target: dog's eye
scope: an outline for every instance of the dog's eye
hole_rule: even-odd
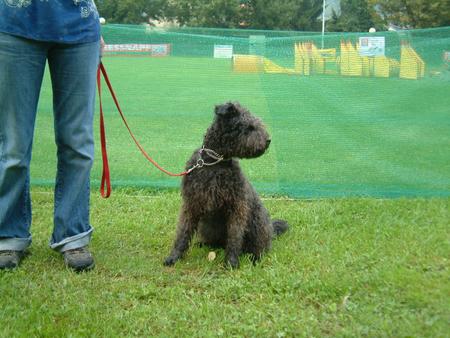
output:
[[[251,125],[247,127],[247,131],[250,132],[251,132],[255,130],[255,127]]]

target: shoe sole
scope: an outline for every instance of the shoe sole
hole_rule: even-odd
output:
[[[5,265],[0,266],[0,270],[13,270],[17,268],[18,268],[22,261],[29,253],[28,251],[23,251],[19,253],[18,261],[19,262],[15,263],[10,262]]]
[[[9,264],[1,266],[0,265],[0,270],[6,270],[4,271],[13,270],[17,268],[18,268],[19,264]]]
[[[67,267],[78,273],[86,271],[86,272],[92,270],[95,266],[95,262],[93,262],[93,263],[87,266],[78,267],[68,266]]]

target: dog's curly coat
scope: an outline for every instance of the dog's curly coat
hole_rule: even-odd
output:
[[[229,102],[215,107],[215,117],[204,138],[203,147],[195,151],[187,164],[187,169],[192,168],[203,161],[205,165],[197,167],[182,179],[182,191],[183,203],[180,214],[176,237],[171,253],[165,260],[164,265],[173,265],[186,251],[195,232],[198,232],[201,242],[214,247],[224,247],[226,251],[226,260],[232,268],[239,267],[239,254],[244,253],[250,253],[255,261],[259,259],[264,252],[270,248],[273,236],[283,233],[288,229],[288,224],[282,220],[271,221],[268,213],[256,192],[244,175],[240,168],[238,158],[253,158],[263,155],[270,143],[270,137],[260,119],[255,117],[238,103]],[[212,165],[207,165],[218,160],[217,154],[221,155],[223,159]]]

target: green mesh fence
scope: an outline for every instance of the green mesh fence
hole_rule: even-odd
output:
[[[238,101],[264,120],[272,136],[272,143],[269,152],[257,159],[241,161],[243,169],[260,192],[302,197],[370,196],[381,197],[412,196],[450,196],[450,28],[374,33],[328,33],[323,37],[318,33],[185,28],[164,30],[140,26],[104,25],[102,34],[107,45],[103,60],[130,126],[145,149],[165,168],[174,172],[182,171],[193,150],[201,145],[204,132],[212,120],[214,105],[228,101]],[[168,188],[180,186],[179,178],[168,177],[146,162],[133,143],[120,119],[111,99],[104,89],[107,137],[113,186],[127,186]],[[37,184],[53,184],[56,165],[52,126],[51,88],[48,74],[45,79],[39,108],[32,166],[32,183]],[[100,141],[97,141],[95,165],[92,174],[92,183],[98,186],[101,175]]]

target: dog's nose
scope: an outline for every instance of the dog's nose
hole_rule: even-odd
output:
[[[267,139],[266,142],[266,148],[269,147],[270,143],[271,143],[271,139]]]

